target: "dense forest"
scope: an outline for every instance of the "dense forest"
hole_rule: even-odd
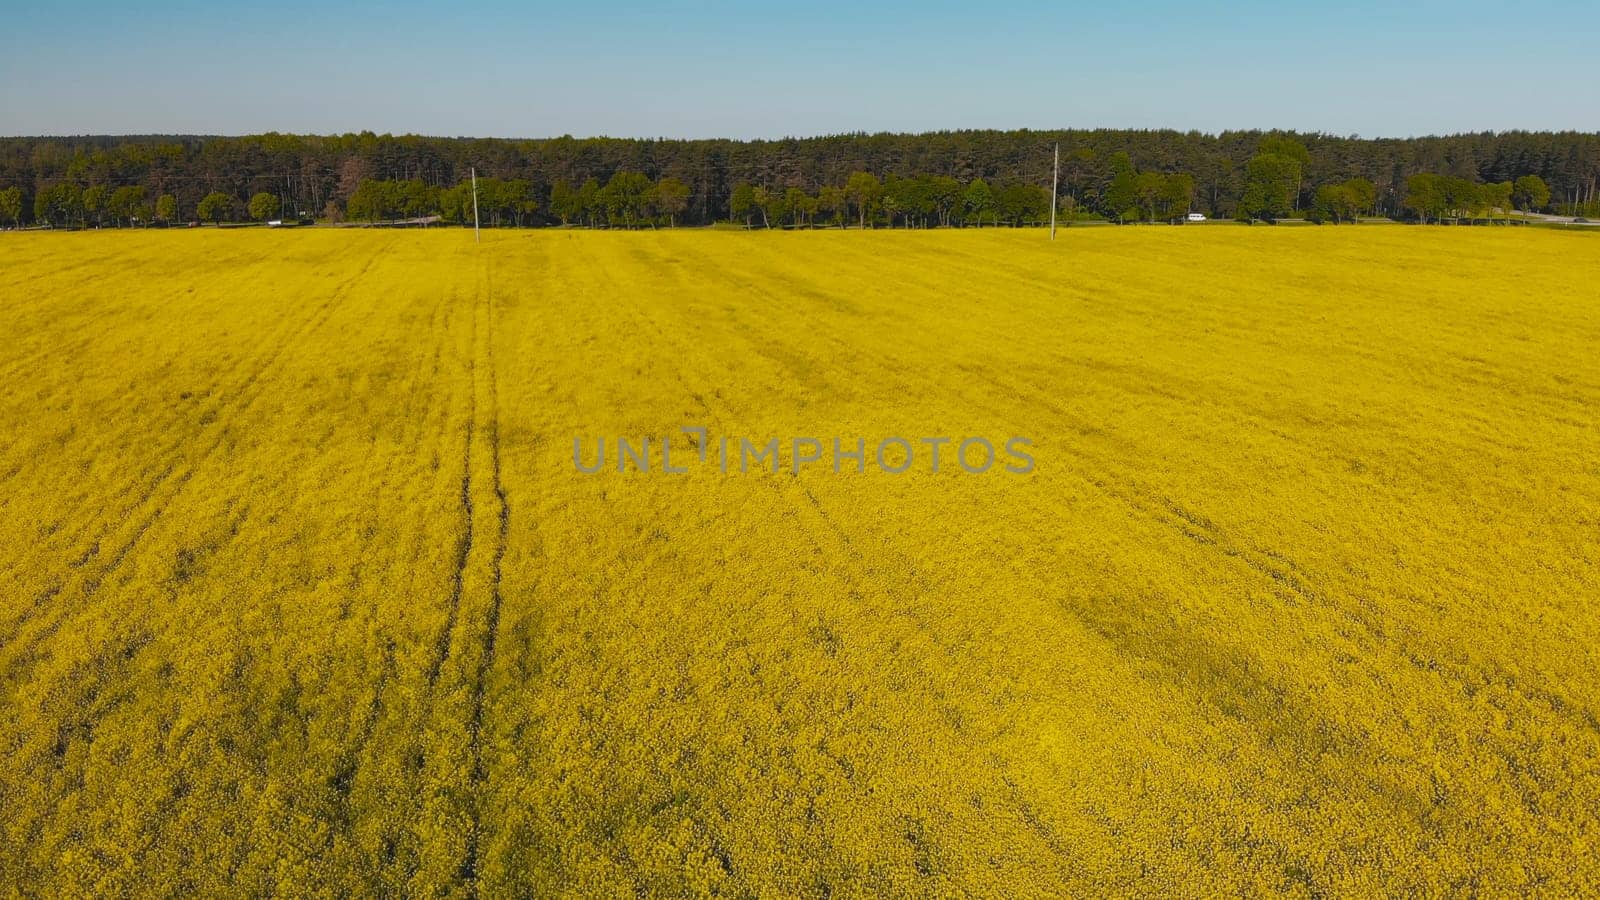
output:
[[[728,220],[771,227],[823,223],[921,226],[1026,223],[1048,217],[1053,147],[1060,145],[1060,212],[1124,221],[1173,219],[1193,210],[1214,217],[1271,219],[1291,214],[1335,221],[1366,214],[1427,221],[1516,207],[1590,216],[1600,212],[1600,134],[1511,132],[1396,139],[1248,131],[1214,135],[1166,130],[1022,130],[850,135],[758,141],[573,138],[523,140],[374,135],[199,137],[156,136],[0,138],[0,224],[104,225],[276,218],[376,220],[439,215],[446,221],[470,221],[472,195],[464,182],[475,168],[485,224],[682,225]]]

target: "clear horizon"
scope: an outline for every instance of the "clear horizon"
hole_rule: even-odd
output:
[[[1346,135],[1324,129],[1302,129],[1262,127],[1215,130],[1150,127],[1092,126],[1068,125],[1053,128],[1032,126],[965,128],[931,128],[912,131],[857,131],[746,137],[723,135],[694,135],[550,134],[544,135],[454,134],[366,129],[330,131],[289,131],[278,129],[234,133],[161,132],[0,133],[0,139],[63,140],[102,138],[125,140],[144,138],[188,138],[236,140],[268,134],[327,138],[366,133],[397,138],[412,137],[435,140],[545,141],[561,139],[584,140],[665,141],[725,141],[744,142],[796,140],[802,141],[861,135],[913,136],[967,131],[1026,132],[1167,131],[1183,134],[1196,133],[1213,138],[1232,133],[1281,133],[1308,136],[1319,134],[1340,139],[1373,140],[1394,140],[1439,139],[1481,134],[1554,133],[1600,134],[1600,123],[1589,129],[1567,128],[1479,128],[1409,135],[1371,134]]]
[[[1182,132],[1273,130],[1393,138],[1495,131],[1591,131],[1600,126],[1600,92],[1572,89],[1595,78],[1595,66],[1583,53],[1600,35],[1600,12],[1570,0],[1529,0],[1508,17],[1504,4],[1423,2],[1400,10],[1367,0],[1337,9],[1291,9],[1254,0],[1224,5],[1151,2],[1136,10],[1015,4],[978,13],[948,4],[814,4],[803,9],[750,11],[724,3],[677,10],[627,5],[601,9],[544,5],[348,4],[333,10],[300,1],[246,10],[169,0],[132,8],[92,0],[69,20],[36,7],[13,11],[0,41],[0,133],[6,136],[332,134],[357,132],[480,137],[604,136],[634,138],[769,140],[801,136],[992,129],[1171,129]]]

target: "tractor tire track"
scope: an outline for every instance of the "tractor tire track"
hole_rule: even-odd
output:
[[[216,422],[226,422],[227,417],[249,409],[260,392],[249,393],[265,372],[271,369],[290,347],[325,323],[352,287],[362,279],[381,256],[380,252],[368,258],[359,271],[337,285],[326,300],[303,319],[285,326],[263,344],[266,352],[252,356],[241,356],[227,370],[216,375],[203,390],[204,396],[216,398],[211,404],[195,411],[194,418],[201,423],[201,432]],[[99,533],[74,560],[73,567],[80,567],[98,555],[104,538],[114,531],[115,526],[146,504],[179,464],[179,460],[171,460],[118,516],[98,517]],[[157,461],[170,457],[195,439],[195,435],[180,435],[161,448],[154,457]],[[124,495],[138,480],[138,474],[133,474],[112,490],[112,499]],[[252,360],[260,361],[232,389],[224,389],[223,384],[243,372]],[[150,430],[152,423],[133,423],[121,433]],[[209,456],[209,451],[196,460],[196,464]]]
[[[435,651],[426,672],[425,682],[429,695],[433,693],[443,668],[449,658],[464,589],[465,574],[474,544],[474,526],[475,512],[472,496],[472,454],[475,438],[476,401],[474,396],[469,405],[463,448],[463,474],[460,481],[460,491],[462,531],[457,543],[450,592],[447,599],[446,620],[435,640]],[[475,365],[469,363],[469,370],[475,371]]]
[[[459,347],[458,294],[452,289],[441,293],[429,321],[429,332],[440,336],[431,353],[419,359],[416,377],[408,395],[413,403],[420,397],[444,395],[436,413],[412,416],[414,458],[431,461],[436,472],[450,444],[459,447],[460,477],[454,484],[460,530],[451,557],[444,604],[444,620],[433,635],[420,635],[428,656],[420,670],[421,686],[414,700],[396,676],[385,685],[399,688],[398,702],[385,702],[345,752],[345,762],[330,775],[349,782],[351,790],[363,764],[397,761],[407,780],[422,774],[434,750],[423,740],[437,702],[458,635],[472,557],[480,542],[474,491],[480,480],[474,474],[473,458],[479,447],[477,385],[480,379],[474,351],[477,329],[476,316],[471,320],[467,353],[463,359]],[[407,805],[403,813],[391,808],[380,823],[373,878],[398,890],[415,876],[413,853],[426,839],[414,831],[414,817],[422,812],[419,806]],[[395,550],[393,564],[406,566],[412,590],[426,597],[439,588],[432,578],[418,579],[419,568],[413,565],[436,542],[425,522],[405,544],[408,554]],[[454,401],[460,380],[467,383],[465,415],[458,426],[451,422],[462,410]],[[441,375],[460,364],[465,378],[438,385]],[[421,800],[422,786],[411,784],[412,800]],[[385,738],[373,743],[380,730]]]
[[[55,616],[18,651],[10,652],[0,681],[9,680],[23,662],[32,658],[39,644],[55,633],[74,610],[81,608],[96,595],[107,578],[118,569],[185,488],[193,476],[227,440],[230,421],[251,409],[266,391],[260,387],[262,378],[300,338],[316,331],[330,319],[354,285],[362,279],[383,254],[381,249],[368,258],[359,271],[341,283],[323,304],[297,326],[285,330],[277,344],[232,392],[223,396],[201,418],[204,428],[217,423],[212,440],[171,483],[171,489],[162,498],[156,495],[183,460],[172,460],[120,518],[109,520],[101,535],[81,557],[86,563],[94,558],[94,550],[132,511],[155,504],[99,570],[83,576],[75,603],[65,607],[50,603],[64,593],[64,589],[42,592],[13,626],[10,634],[0,645],[0,650],[9,651],[30,623],[48,607],[56,607]],[[181,436],[169,444],[162,456],[178,453],[185,444],[193,442],[193,436]]]
[[[857,599],[866,596],[875,579],[870,561],[840,519],[829,511],[811,487],[798,478],[772,479],[771,485],[783,502],[794,507],[798,514],[808,514],[822,527],[801,529],[804,540],[819,558],[835,560],[829,566]],[[892,609],[912,622],[933,648],[949,657],[959,667],[962,652],[943,638],[914,603],[900,603],[904,599],[937,590],[928,575],[902,558],[908,582],[893,590],[886,599],[885,609]],[[1059,863],[1070,865],[1070,853],[1045,822],[1036,815],[1029,819],[1030,810],[1023,801],[1020,809],[1026,824],[1050,849]],[[650,340],[674,347],[678,359],[693,358],[692,348],[636,307],[629,307],[653,334]],[[753,296],[764,296],[774,303],[784,303],[784,297],[767,284],[753,277],[742,287]],[[708,426],[726,421],[728,410],[719,409],[696,393],[696,399],[709,416]],[[691,281],[679,275],[674,290],[684,295],[692,295],[694,287]],[[679,368],[672,371],[687,392],[689,387]],[[942,704],[930,698],[942,711]],[[700,271],[714,270],[695,267]]]
[[[351,806],[351,796],[364,754],[374,735],[384,710],[384,697],[389,684],[397,678],[396,644],[394,637],[389,637],[384,646],[383,658],[378,679],[373,688],[372,698],[363,716],[354,741],[342,751],[333,773],[329,776],[328,785],[334,796],[327,846],[331,848],[337,836],[350,837],[353,827],[353,812]]]
[[[488,373],[489,411],[488,435],[490,451],[492,486],[497,504],[497,531],[490,566],[490,598],[485,620],[483,641],[472,690],[471,712],[467,728],[470,760],[468,802],[469,827],[466,848],[460,871],[468,896],[477,896],[485,798],[484,791],[487,775],[483,754],[482,737],[487,682],[494,666],[503,597],[502,588],[503,562],[507,549],[511,512],[502,477],[498,381],[494,350],[495,316],[492,282],[485,275],[486,319],[485,359]]]
[[[372,743],[387,713],[404,711],[385,701],[385,695],[400,679],[398,672],[397,641],[379,607],[375,604],[359,625],[351,626],[357,635],[390,632],[384,640],[384,664],[362,723],[351,742],[343,749],[327,779],[335,797],[327,817],[329,826],[327,846],[331,849],[339,836],[352,843],[356,840],[354,832],[356,813],[352,806],[352,796],[358,776],[375,752]],[[428,320],[425,334],[436,337],[431,353],[420,353],[405,392],[405,410],[416,410],[418,402],[432,395],[427,386],[436,382],[443,363],[443,350],[448,330],[450,302],[434,302]],[[438,453],[446,432],[429,428],[431,415],[405,415],[409,452],[391,456],[380,480],[373,488],[372,513],[374,519],[382,515],[380,501],[387,486],[391,484],[402,459],[421,460]],[[390,548],[387,568],[392,570],[420,557],[426,545],[427,527],[419,527],[414,541],[405,542],[411,553],[403,556],[399,543]],[[340,617],[341,621],[348,617],[351,600],[347,600]]]
[[[279,359],[289,346],[321,325],[332,308],[355,283],[359,281],[379,258],[380,253],[368,259],[359,272],[335,286],[327,301],[312,310],[305,318],[286,323],[262,342],[263,353],[255,355],[241,355],[196,393],[215,402],[192,411],[191,418],[200,422],[203,428],[220,419],[230,399],[235,399]],[[118,432],[117,437],[171,427],[171,421],[158,422],[135,422]],[[138,480],[138,473],[133,473],[119,484],[110,487],[108,500],[123,497]],[[158,461],[172,455],[193,437],[181,436],[159,449],[153,458]],[[99,538],[110,532],[106,517],[98,517],[92,522],[77,530],[70,540],[75,542],[94,525],[100,525]],[[112,522],[122,521],[145,501],[155,486],[151,485]],[[230,390],[222,387],[246,369],[252,361],[259,361],[259,365]],[[97,552],[99,539],[89,543],[90,552]]]

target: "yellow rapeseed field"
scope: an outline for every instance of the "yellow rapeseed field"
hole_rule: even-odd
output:
[[[15,895],[725,895],[749,897],[1477,894],[1596,895],[1600,877],[1600,237],[1524,228],[1174,228],[919,232],[502,232],[289,230],[0,235],[0,887]],[[717,466],[723,438],[780,439],[779,470]],[[593,465],[597,440],[650,441],[650,473],[578,467]],[[997,465],[978,475],[951,463],[958,442],[992,440]],[[888,435],[913,443],[915,465],[891,475],[872,456]],[[832,438],[866,439],[867,465],[832,469]],[[822,462],[793,467],[795,437],[824,442]],[[1006,472],[1005,440],[1021,436],[1033,466]],[[952,437],[938,473],[927,458],[928,436]]]

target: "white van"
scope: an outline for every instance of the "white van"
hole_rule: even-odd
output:
[[[1195,212],[1188,213],[1186,218],[1188,222],[1205,222],[1207,217],[1204,214]]]

